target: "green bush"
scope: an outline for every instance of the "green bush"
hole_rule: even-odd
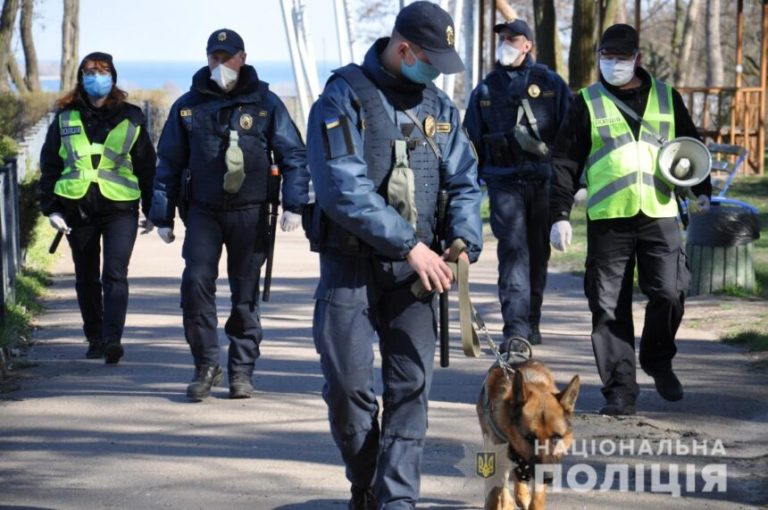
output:
[[[0,164],[3,164],[4,160],[10,157],[15,156],[18,152],[18,146],[14,139],[9,136],[4,134],[0,134]]]
[[[23,132],[35,124],[52,109],[56,97],[55,93],[43,92],[20,94],[8,92],[0,94],[0,135],[5,135],[16,139],[20,138]]]
[[[26,252],[27,248],[34,242],[35,232],[35,227],[41,211],[37,195],[37,187],[39,180],[40,172],[36,172],[30,175],[20,184],[19,203],[20,239],[20,244],[22,251]]]

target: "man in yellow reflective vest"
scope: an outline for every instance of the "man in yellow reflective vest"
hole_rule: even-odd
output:
[[[662,177],[657,162],[661,141],[681,136],[698,138],[698,134],[679,93],[670,86],[656,79],[640,66],[639,36],[632,26],[617,24],[605,30],[599,45],[600,80],[579,92],[559,132],[553,150],[554,178],[550,201],[552,227],[550,239],[556,249],[564,251],[570,243],[572,232],[569,217],[574,195],[583,181],[587,188],[587,255],[584,287],[592,315],[592,343],[606,401],[599,413],[609,415],[634,414],[639,388],[636,381],[635,338],[632,316],[633,274],[637,263],[639,286],[648,299],[640,345],[639,359],[641,368],[653,378],[657,392],[667,401],[677,401],[683,398],[683,388],[672,369],[672,360],[676,352],[675,336],[684,312],[684,301],[690,278],[677,217],[678,209],[674,187]],[[708,178],[693,188],[699,209],[708,209],[711,186]]]

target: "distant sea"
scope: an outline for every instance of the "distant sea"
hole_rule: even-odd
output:
[[[206,61],[196,62],[144,62],[127,61],[116,63],[118,75],[118,86],[128,91],[139,89],[164,89],[175,97],[189,90],[192,77],[197,70],[206,65]],[[269,83],[271,90],[282,96],[288,96],[295,95],[295,83],[291,62],[266,62],[262,63],[249,61],[256,69],[260,79]],[[330,75],[332,69],[339,67],[338,62],[319,62],[318,67],[318,77],[321,88]],[[41,76],[41,84],[44,90],[59,91],[59,76]]]

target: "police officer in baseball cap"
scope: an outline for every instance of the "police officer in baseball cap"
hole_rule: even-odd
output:
[[[228,363],[229,397],[237,400],[253,396],[252,376],[263,334],[259,317],[259,277],[266,253],[267,203],[273,199],[268,193],[268,178],[272,161],[278,165],[283,176],[281,228],[286,231],[299,228],[303,206],[307,203],[309,178],[302,139],[284,104],[259,78],[255,68],[247,64],[243,39],[235,31],[225,28],[214,31],[207,40],[206,51],[208,63],[193,76],[191,89],[174,103],[158,144],[158,167],[150,216],[158,227],[158,233],[165,243],[173,242],[175,208],[185,212],[186,235],[182,252],[185,263],[181,287],[184,332],[195,364],[194,376],[187,388],[187,399],[200,402],[210,396],[212,387],[220,382],[224,373],[220,367],[215,295],[219,261],[223,245],[227,247],[228,264],[227,269],[231,292],[231,310],[224,329],[229,341]]]
[[[322,394],[328,406],[331,432],[344,461],[351,490],[350,509],[415,508],[418,498],[427,423],[428,396],[432,378],[436,340],[436,296],[418,297],[411,292],[411,284],[420,279],[427,289],[442,292],[451,286],[452,274],[440,254],[432,251],[437,197],[441,184],[450,198],[446,232],[450,233],[449,242],[461,237],[469,249],[461,256],[475,261],[483,244],[479,208],[481,198],[471,144],[460,127],[458,109],[432,82],[439,74],[460,72],[464,67],[455,49],[455,28],[451,17],[435,3],[420,1],[409,4],[398,14],[391,37],[380,38],[370,47],[361,66],[351,64],[336,70],[312,109],[308,124],[308,159],[317,201],[316,213],[308,236],[320,253],[320,274],[312,329],[326,383]],[[379,344],[382,358],[383,420],[379,423],[379,407],[374,389],[373,344]]]

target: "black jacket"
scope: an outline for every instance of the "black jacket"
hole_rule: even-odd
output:
[[[551,222],[569,219],[574,194],[578,191],[585,164],[591,150],[591,129],[589,112],[584,97],[577,93],[572,103],[567,116],[561,126],[552,149],[554,173],[550,197]],[[626,104],[641,117],[645,110],[651,83],[651,74],[639,67],[636,74],[642,79],[642,86],[628,90],[622,90],[609,84],[601,78],[601,82],[609,91]],[[672,95],[676,137],[684,136],[700,139],[698,132],[679,93],[673,88]],[[711,195],[711,184],[709,178],[692,188],[695,195]],[[638,138],[641,124],[622,111],[623,116],[632,130],[634,137]]]
[[[282,204],[284,210],[299,213],[308,201],[309,175],[306,162],[306,150],[300,134],[282,101],[268,89],[268,84],[260,80],[253,66],[246,65],[241,68],[237,84],[232,91],[224,92],[212,81],[209,67],[203,67],[193,76],[191,89],[177,100],[172,107],[158,143],[158,166],[154,187],[153,206],[149,216],[157,226],[173,227],[176,206],[180,197],[182,172],[187,168],[191,172],[187,199],[191,202],[214,209],[247,207],[267,202],[267,175],[269,168],[268,156],[271,152],[282,176]],[[233,195],[222,190],[223,178],[226,171],[225,156],[231,129],[239,133],[239,146],[244,152],[246,178],[240,190]]]
[[[88,138],[91,143],[104,143],[109,132],[126,118],[141,126],[138,138],[130,152],[134,173],[138,179],[141,192],[141,209],[146,217],[151,206],[152,186],[155,172],[156,160],[155,150],[147,131],[145,118],[140,108],[129,103],[124,103],[112,108],[107,107],[95,108],[85,97],[79,96],[72,105],[64,110],[75,109],[79,111]],[[47,216],[55,212],[70,214],[76,209],[88,216],[105,215],[117,211],[135,208],[138,201],[121,202],[109,200],[101,194],[98,185],[91,185],[85,196],[78,200],[71,200],[54,194],[54,188],[64,169],[64,161],[59,154],[61,143],[59,124],[60,110],[50,126],[40,156],[41,176],[38,189],[42,212]],[[93,161],[96,166],[98,161]]]

